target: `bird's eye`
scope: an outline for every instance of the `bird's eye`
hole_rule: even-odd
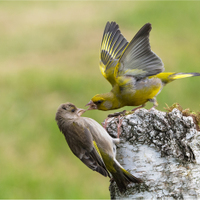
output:
[[[75,112],[75,109],[72,109],[71,112]]]
[[[104,101],[100,100],[99,100],[95,103],[100,104]]]

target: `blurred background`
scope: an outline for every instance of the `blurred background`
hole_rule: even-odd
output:
[[[153,28],[150,35],[150,41],[152,49],[164,62],[166,71],[173,72],[200,72],[200,14],[199,10],[200,2],[186,2],[174,1],[164,2],[140,1],[111,2],[101,1],[97,2],[87,1],[61,2],[0,2],[0,99],[1,106],[0,111],[0,198],[24,198],[28,199],[35,198],[57,199],[76,198],[106,199],[110,198],[108,188],[110,180],[90,170],[71,153],[63,136],[59,131],[54,119],[57,108],[61,103],[71,102],[79,107],[83,108],[95,94],[110,91],[111,87],[101,74],[99,68],[99,49],[106,21],[116,21],[126,39],[130,41],[135,34],[145,23],[150,22]],[[189,108],[194,111],[200,111],[200,77],[195,77],[175,81],[166,86],[157,97],[159,104],[158,109],[164,111],[165,104],[171,105],[177,101],[184,109]],[[101,111],[89,111],[83,115],[96,119],[100,124],[108,114],[116,111],[105,112]],[[148,103],[146,108],[150,108],[152,104]],[[129,106],[128,110],[133,109]]]

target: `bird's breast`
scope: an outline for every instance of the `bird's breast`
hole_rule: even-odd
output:
[[[121,93],[122,99],[126,105],[131,106],[137,106],[141,105],[145,103],[150,99],[151,99],[157,95],[160,91],[162,88],[162,83],[160,79],[156,78],[152,78],[150,79],[146,78],[136,82],[130,87],[124,88]]]

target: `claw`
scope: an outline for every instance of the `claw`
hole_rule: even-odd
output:
[[[158,103],[155,97],[153,99],[149,99],[150,102],[153,102],[153,107],[150,108],[149,111],[153,110],[152,109],[157,107],[158,105]]]
[[[120,128],[122,124],[123,119],[120,118],[120,114],[118,117],[119,123],[116,122],[117,128],[117,137],[118,139],[121,134]]]
[[[106,130],[108,122],[108,119],[110,118],[107,117],[104,122],[105,123],[102,123],[104,129]]]

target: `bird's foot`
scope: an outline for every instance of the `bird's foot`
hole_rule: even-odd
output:
[[[102,124],[103,128],[106,130],[108,122],[109,117],[107,117]]]
[[[119,123],[116,122],[117,128],[117,137],[118,139],[121,134],[120,128],[122,124],[123,119],[120,118],[120,116],[119,114],[118,119]]]
[[[153,106],[148,110],[150,111],[158,106],[153,105],[155,106]]]
[[[153,107],[152,107],[148,110],[150,111],[158,106],[158,103],[155,97],[153,99],[149,99],[150,102],[153,102]]]
[[[122,124],[122,121],[124,120],[120,119],[120,116],[124,116],[126,114],[126,110],[122,110],[124,111],[113,113],[114,114],[109,114],[105,120],[102,124],[103,128],[106,130],[108,124],[109,118],[115,117],[119,117],[118,118],[119,123],[116,122],[117,126],[117,131],[118,133],[117,136],[118,139],[121,133],[120,132],[120,128]]]
[[[144,104],[131,110],[133,112],[134,112],[139,109],[145,107],[146,104]]]
[[[109,114],[108,117],[117,117],[119,122],[117,123],[116,121],[117,129],[117,137],[118,139],[121,134],[120,128],[122,124],[123,119],[120,118],[120,117],[125,115],[126,114],[126,110],[122,110],[124,111],[113,113],[115,114]]]
[[[110,114],[109,113],[108,118],[110,117],[114,117],[122,115],[125,115],[126,114],[126,110],[122,110],[124,111],[113,113],[114,114]]]

